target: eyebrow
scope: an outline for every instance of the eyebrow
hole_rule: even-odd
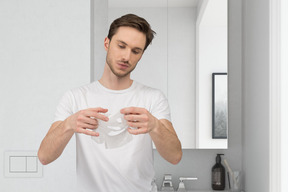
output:
[[[127,43],[121,40],[117,40],[118,42],[124,44],[125,45],[129,45]],[[138,47],[136,47],[132,49],[136,49],[142,51],[143,51],[143,49]]]

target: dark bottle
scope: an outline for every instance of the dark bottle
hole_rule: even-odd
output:
[[[225,188],[225,169],[223,165],[221,163],[221,155],[225,155],[223,154],[217,154],[216,159],[216,163],[212,168],[212,189],[215,190],[224,190]]]

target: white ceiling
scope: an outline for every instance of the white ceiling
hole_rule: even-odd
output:
[[[200,0],[109,0],[108,3],[109,7],[167,7],[167,5],[170,7],[197,7],[199,1],[202,1]]]

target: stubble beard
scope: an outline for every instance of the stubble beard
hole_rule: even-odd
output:
[[[132,68],[124,73],[120,73],[116,71],[116,70],[111,63],[112,63],[112,60],[108,58],[110,57],[107,55],[106,60],[106,62],[108,65],[113,74],[119,78],[122,78],[127,76],[135,69],[136,65]],[[130,67],[130,64],[129,65]]]

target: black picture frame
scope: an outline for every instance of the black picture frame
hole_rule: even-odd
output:
[[[228,88],[227,73],[212,73],[212,138],[215,139],[227,139],[228,135]]]

